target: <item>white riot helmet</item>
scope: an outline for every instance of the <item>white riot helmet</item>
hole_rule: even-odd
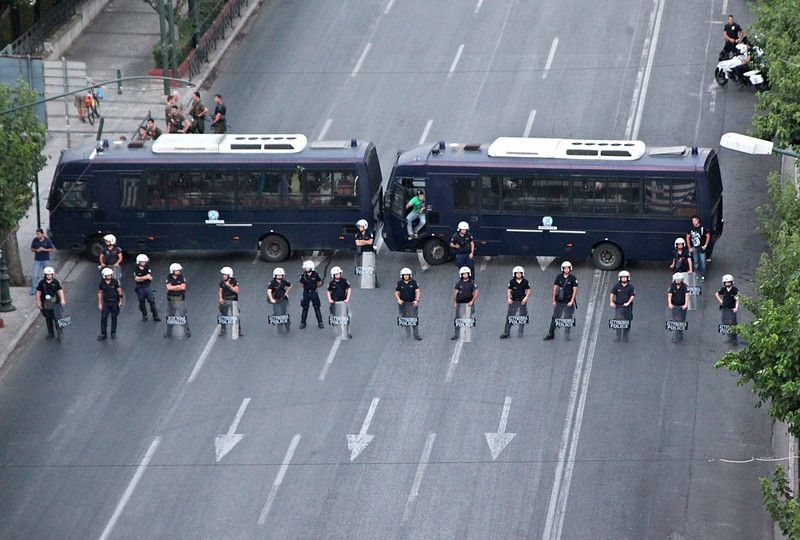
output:
[[[401,279],[403,275],[407,275],[412,276],[412,272],[410,268],[406,267],[405,267],[400,270],[400,273]]]
[[[722,277],[722,283],[724,284],[728,282],[733,283],[734,281],[734,279],[732,275],[731,274],[727,274]]]
[[[315,269],[315,265],[313,261],[309,260],[307,260],[302,263],[302,269],[305,271],[312,271]]]
[[[366,228],[368,227],[368,223],[367,220],[363,219],[361,219],[356,222],[356,226],[359,228]]]
[[[624,277],[630,279],[630,274],[628,271],[624,270],[618,273],[618,278],[620,279]]]
[[[686,245],[685,244],[685,242],[684,238],[680,237],[679,237],[675,239],[674,243],[676,246],[680,244]]]
[[[106,267],[102,269],[101,274],[103,278],[110,276],[113,276],[114,271],[110,268]]]
[[[464,266],[459,269],[459,274],[462,275],[465,273],[471,276],[471,271],[469,267],[465,266]]]
[[[178,263],[174,263],[170,264],[169,269],[170,273],[173,273],[177,271],[182,271],[182,266]]]
[[[516,274],[517,273],[521,273],[524,277],[524,268],[521,266],[515,266],[512,271],[512,275]]]
[[[741,54],[746,54],[748,50],[748,46],[744,43],[740,43],[736,45],[736,47],[737,51]]]
[[[683,281],[683,273],[677,272],[678,273],[674,273],[672,277],[673,281]]]
[[[136,263],[138,264],[143,263],[141,262],[148,263],[149,261],[149,257],[145,254],[138,254],[136,258]]]
[[[273,271],[273,277],[281,276],[285,276],[285,272],[283,268],[279,267],[276,267]]]
[[[572,269],[572,265],[570,261],[563,261],[561,265],[561,269],[568,268]]]
[[[226,266],[226,267],[221,268],[220,273],[224,275],[228,275],[229,277],[233,277],[233,272],[232,268]]]
[[[53,267],[49,266],[43,269],[43,275],[48,275],[46,274],[54,275],[55,273],[55,271]]]
[[[114,245],[116,244],[116,237],[112,234],[108,234],[103,237],[103,238],[105,242]]]
[[[335,266],[331,268],[330,272],[332,277],[334,277],[338,274],[342,274],[342,270],[339,266]]]
[[[470,228],[468,223],[464,221],[460,221],[457,227],[458,231],[463,230],[467,230],[468,232],[469,228]]]

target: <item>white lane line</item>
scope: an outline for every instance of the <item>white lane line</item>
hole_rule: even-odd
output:
[[[127,487],[116,507],[114,512],[99,538],[99,540],[106,540],[112,532],[121,514],[137,486],[161,440],[161,437],[157,436],[151,443],[144,457],[137,468],[133,477]]]
[[[463,42],[459,47],[452,63],[450,67],[449,72],[447,78],[451,78],[455,70],[463,52],[465,44],[464,46]]]
[[[332,123],[332,118],[328,118],[324,124],[322,130],[321,130],[317,139],[319,141],[324,139]]]
[[[429,119],[426,124],[418,143],[419,145],[423,145],[425,142],[429,134],[431,127],[432,127],[433,119]]]
[[[652,72],[653,63],[663,15],[665,0],[657,0],[657,9],[651,14],[648,35],[652,37],[645,40],[642,52],[642,59],[646,59],[644,66],[639,69],[632,98],[631,107],[626,125],[625,139],[637,139],[639,132],[647,90]]]
[[[474,13],[477,14],[481,8],[483,3],[483,0],[478,0],[477,4],[475,8]]]
[[[396,0],[389,0],[389,1],[386,8],[385,7],[384,15],[388,14],[392,8],[395,1]]]
[[[413,506],[419,494],[419,489],[428,465],[434,442],[436,437],[436,433],[429,433],[427,437],[421,458],[417,468],[415,476],[409,496],[404,510],[403,521],[407,521],[410,516]]]
[[[722,9],[721,14],[724,16],[728,14],[728,0],[723,0],[722,5]]]
[[[523,137],[529,137],[531,132],[536,115],[537,112],[536,109],[532,109],[529,114],[525,127],[524,134],[523,132]]]
[[[187,381],[187,383],[193,382],[199,373],[210,352],[218,337],[218,333],[216,329],[215,329],[206,344],[205,347],[197,361]]]
[[[458,340],[454,348],[448,368],[446,376],[446,384],[451,382],[456,368],[459,361],[460,357],[463,347],[463,342],[460,340]]]
[[[552,64],[557,47],[559,41],[559,37],[555,37],[552,42],[551,46],[542,75],[541,79],[546,79]]]
[[[338,337],[335,339],[321,372],[320,371],[319,379],[320,381],[324,380],[329,369],[334,359],[336,353],[341,343],[341,339]]]
[[[284,457],[282,464],[274,481],[266,502],[264,507],[259,517],[258,522],[259,526],[263,525],[274,501],[280,486],[284,478],[291,460],[300,440],[301,436],[300,434],[295,434]]]
[[[372,42],[368,42],[365,47],[351,74],[351,77],[355,77],[360,70],[364,61],[372,46]]]

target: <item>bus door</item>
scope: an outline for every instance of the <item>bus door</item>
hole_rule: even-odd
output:
[[[55,181],[48,206],[50,213],[50,231],[56,245],[63,249],[74,246],[81,248],[91,235],[97,232],[98,227],[95,223],[97,206],[92,197],[90,187],[94,182],[94,178],[89,175],[59,175]]]
[[[114,212],[116,224],[109,228],[118,238],[118,242],[124,249],[142,251],[147,247],[147,231],[146,185],[143,173],[138,171],[118,173],[116,184],[118,190],[119,212]]]
[[[122,235],[120,235],[121,230],[120,207],[121,201],[118,183],[113,181],[114,175],[107,172],[99,171],[94,181],[89,182],[89,199],[91,203],[92,215],[96,231],[110,232],[117,236],[121,246]]]
[[[452,204],[452,213],[447,220],[446,212],[442,217],[443,221],[442,225],[448,228],[451,234],[455,232],[458,222],[465,221],[470,225],[470,233],[476,240],[476,247],[480,255],[481,247],[487,245],[488,239],[483,237],[480,218],[479,195],[480,176],[469,174],[454,174],[452,175],[431,175],[431,184],[449,187]]]

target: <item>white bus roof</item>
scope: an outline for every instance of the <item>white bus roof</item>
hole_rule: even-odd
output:
[[[152,151],[157,154],[180,153],[207,153],[224,154],[247,153],[299,153],[307,147],[308,142],[306,136],[301,134],[163,134],[152,143]]]
[[[586,159],[601,160],[636,160],[644,156],[646,148],[644,142],[632,140],[582,140],[547,138],[499,137],[488,147],[488,156],[493,157],[522,158]]]

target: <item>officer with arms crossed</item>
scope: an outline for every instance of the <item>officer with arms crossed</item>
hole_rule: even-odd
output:
[[[475,244],[474,239],[469,233],[469,224],[463,221],[458,224],[457,231],[451,238],[450,242],[450,246],[453,251],[455,259],[455,265],[460,268],[465,266],[469,268],[471,275],[474,274],[474,260]]]
[[[269,284],[267,290],[267,299],[273,306],[273,315],[287,315],[288,301],[288,296],[292,286],[290,282],[285,279],[285,272],[283,268],[278,267],[273,270],[273,279]],[[286,331],[290,332],[290,322],[283,325]]]
[[[303,262],[302,266],[303,272],[300,278],[300,283],[303,288],[303,295],[301,301],[302,314],[301,312],[300,330],[305,328],[308,314],[309,304],[313,305],[318,324],[318,328],[324,328],[320,306],[320,299],[316,290],[324,284],[319,274],[315,270],[315,265],[313,261],[308,260]]]
[[[459,269],[460,278],[455,285],[453,293],[453,304],[455,308],[455,319],[459,318],[459,304],[465,304],[474,308],[474,302],[478,297],[479,293],[477,285],[473,279],[471,270],[468,266],[464,266]],[[458,340],[459,332],[459,328],[455,326],[454,333],[450,340]],[[472,313],[474,317],[474,309]]]
[[[164,337],[169,339],[172,334],[172,325],[170,325],[170,317],[183,317],[185,321],[184,325],[186,337],[191,337],[191,334],[186,313],[186,307],[185,302],[187,283],[182,271],[182,266],[178,263],[172,263],[169,268],[170,273],[166,279],[167,299],[167,328]]]
[[[668,290],[667,298],[668,302],[668,309],[670,309],[673,321],[684,322],[686,319],[686,311],[688,307],[687,297],[688,293],[688,288],[684,282],[684,277],[682,273],[678,272],[672,275],[673,280]],[[675,343],[683,340],[683,331],[679,330],[674,332],[671,342]]]
[[[630,280],[630,273],[625,270],[619,272],[618,277],[618,282],[613,286],[609,296],[610,307],[614,308],[614,319],[619,320],[632,321],[632,307],[635,297],[635,290]],[[630,327],[614,329],[616,334],[614,341],[628,341]]]
[[[361,219],[356,223],[358,230],[355,236],[356,256],[356,266],[361,266],[362,262],[361,254],[365,252],[375,252],[374,245],[374,234],[368,230],[368,223],[366,219]],[[374,278],[374,284],[376,288],[380,287],[377,277],[376,268],[373,266]]]
[[[142,321],[146,322],[148,319],[145,302],[149,303],[153,321],[160,321],[155,303],[154,294],[151,286],[153,277],[149,264],[149,257],[143,253],[136,256],[136,266],[134,270],[135,290],[138,299],[139,309],[142,314]]]
[[[554,335],[557,318],[567,319],[571,319],[576,306],[576,300],[578,289],[578,281],[576,277],[571,274],[572,266],[569,261],[564,261],[561,265],[561,273],[556,276],[552,290],[552,303],[554,309],[549,330],[544,339],[545,341],[554,339]],[[565,340],[569,341],[571,328],[568,326],[564,328]]]
[[[219,313],[223,316],[229,316],[233,315],[233,302],[238,302],[238,296],[240,289],[238,282],[234,277],[232,268],[225,266],[220,271],[222,277],[219,283],[218,292]],[[220,324],[219,336],[225,336],[227,324]],[[239,327],[238,334],[241,338],[243,335],[240,319],[237,327]]]
[[[394,294],[395,299],[398,304],[400,317],[410,317],[417,318],[417,325],[412,326],[413,334],[414,339],[418,341],[422,339],[419,334],[418,325],[418,309],[420,297],[420,289],[416,281],[412,277],[412,271],[408,267],[401,269],[400,274],[401,278],[397,283]]]
[[[55,310],[56,305],[65,306],[66,304],[64,290],[59,282],[55,277],[55,272],[53,268],[48,266],[43,269],[43,277],[36,288],[36,306],[41,312],[45,319],[47,330],[47,334],[46,339],[52,339],[58,331],[58,340],[61,341],[62,331],[55,322],[56,317]]]
[[[723,325],[737,325],[737,313],[739,309],[739,303],[738,288],[734,286],[734,280],[732,275],[727,274],[722,277],[723,286],[715,293],[715,297],[720,304],[721,316],[721,321]],[[728,336],[727,342],[733,344],[734,346],[738,344],[738,335],[731,332]]]
[[[674,248],[672,259],[670,266],[671,271],[683,273],[693,273],[693,264],[691,255],[687,249],[685,241],[682,237],[677,237],[674,242],[675,250]]]
[[[114,277],[114,271],[108,267],[104,267],[101,272],[102,278],[99,284],[97,296],[98,302],[98,308],[101,312],[100,333],[98,337],[98,341],[102,341],[107,339],[107,333],[108,319],[110,314],[111,320],[111,339],[115,341],[116,337],[117,321],[120,309],[123,303],[123,291],[118,281]]]
[[[502,340],[510,337],[511,324],[508,318],[512,316],[518,316],[523,317],[527,316],[527,300],[531,293],[531,289],[528,281],[524,276],[524,268],[520,266],[515,266],[512,271],[512,278],[509,283],[507,290],[507,299],[508,307],[506,321],[504,331],[500,336]],[[524,324],[518,324],[518,335],[522,338],[524,331]]]
[[[104,239],[106,246],[102,251],[99,258],[99,264],[101,268],[108,267],[112,269],[115,279],[120,280],[121,278],[121,266],[123,258],[122,250],[116,245],[116,237],[111,234],[104,235]]]
[[[330,305],[330,314],[335,316],[335,302],[344,302],[345,308],[342,316],[349,317],[349,303],[351,296],[352,289],[349,283],[342,275],[342,269],[335,265],[330,272],[332,278],[328,286],[327,293],[327,298]],[[348,338],[352,338],[349,329],[349,322],[347,325]]]

